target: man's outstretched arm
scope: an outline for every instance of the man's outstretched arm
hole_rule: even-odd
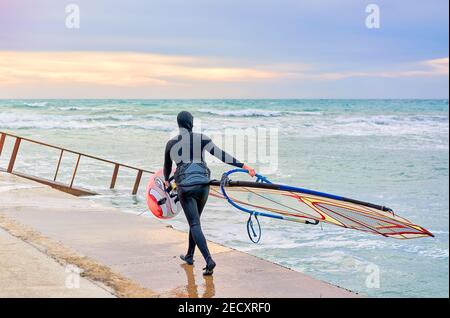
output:
[[[247,170],[252,177],[256,175],[256,170],[251,167],[241,162],[231,155],[224,151],[220,148],[214,144],[214,143],[211,139],[207,138],[206,141],[207,143],[204,149],[220,160],[225,163],[233,166]]]

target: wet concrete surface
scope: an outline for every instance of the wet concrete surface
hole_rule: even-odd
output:
[[[37,231],[43,235],[68,247],[102,264],[161,297],[358,297],[357,294],[270,262],[214,243],[209,243],[210,249],[217,264],[213,277],[205,277],[201,274],[204,263],[199,253],[193,266],[183,265],[178,256],[186,247],[187,234],[173,229],[155,219],[122,212],[115,208],[95,204],[31,181],[0,172],[0,214],[12,219]]]

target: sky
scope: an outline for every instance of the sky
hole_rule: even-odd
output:
[[[74,0],[0,0],[0,98],[257,98],[448,98],[449,72],[449,2],[445,0],[386,0],[380,1],[340,0],[244,0],[189,0]],[[369,4],[375,4],[379,10],[378,27],[369,28],[366,22],[375,12],[365,12]]]

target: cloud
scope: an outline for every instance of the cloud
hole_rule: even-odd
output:
[[[216,83],[244,82],[251,83],[271,82],[283,80],[336,81],[347,78],[362,77],[394,78],[415,77],[448,76],[449,72],[449,57],[423,61],[400,67],[394,70],[330,72],[326,70],[322,71],[325,67],[305,64],[272,64],[253,66],[243,65],[243,62],[217,59],[206,57],[179,56],[144,53],[120,52],[32,52],[0,51],[0,86],[45,85],[82,85],[129,88],[138,87],[170,87],[195,85],[199,88],[206,83]]]
[[[280,75],[275,72],[244,67],[226,67],[213,62],[207,58],[201,58],[140,53],[108,52],[0,52],[0,85],[11,85],[24,83],[43,82],[58,84],[59,83],[76,83],[128,87],[134,87],[152,85],[166,85],[186,81],[203,81],[234,82],[275,78]]]
[[[449,76],[449,57],[445,58],[433,59],[411,64],[403,69],[385,71],[359,72],[350,71],[346,72],[312,72],[310,73],[306,72],[291,73],[292,77],[320,80],[337,80],[355,77],[367,77],[390,78],[420,77],[443,76]]]
[[[445,58],[435,59],[422,62],[422,66],[423,65],[428,67],[433,71],[432,74],[437,75],[443,75],[448,76],[449,74],[449,58],[447,57]]]

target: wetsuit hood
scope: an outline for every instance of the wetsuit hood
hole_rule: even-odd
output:
[[[192,131],[193,125],[193,117],[191,113],[187,111],[181,111],[177,116],[177,121],[179,128],[183,128],[189,131]]]

